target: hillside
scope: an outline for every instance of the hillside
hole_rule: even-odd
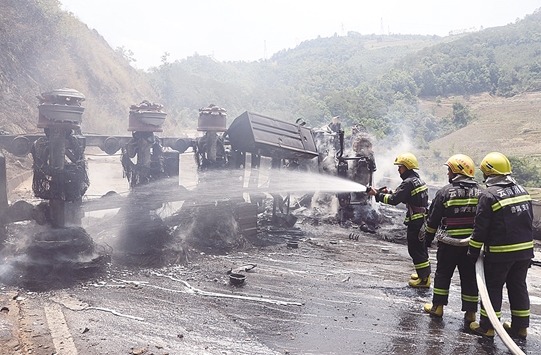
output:
[[[155,101],[158,97],[146,78],[130,66],[128,61],[112,49],[104,39],[96,32],[91,30],[72,15],[61,11],[59,2],[55,0],[10,0],[0,2],[0,80],[0,128],[11,133],[24,133],[40,131],[35,126],[38,118],[36,96],[43,92],[61,88],[73,88],[86,96],[82,127],[85,132],[126,134],[129,105],[140,103],[144,99]]]
[[[538,118],[541,111],[541,91],[531,93],[524,93],[510,98],[498,97],[487,94],[483,94],[466,97],[453,97],[441,99],[440,102],[423,100],[421,106],[426,110],[439,116],[444,117],[451,114],[451,107],[454,102],[461,102],[468,106],[476,118],[474,122],[448,135],[430,143],[431,150],[440,152],[444,155],[459,151],[468,152],[473,158],[480,159],[490,151],[501,151],[517,157],[532,157],[541,158],[541,123]]]
[[[212,103],[225,108],[231,120],[247,110],[290,121],[302,117],[311,127],[319,127],[338,114],[347,133],[354,124],[360,124],[387,146],[393,146],[405,134],[410,136],[415,150],[438,172],[443,157],[458,151],[468,152],[478,161],[487,151],[496,150],[541,164],[541,136],[538,118],[541,108],[541,11],[509,25],[468,34],[446,37],[403,35],[377,36],[351,32],[347,35],[307,40],[295,48],[277,53],[270,59],[256,62],[218,62],[209,57],[197,55],[170,63],[165,60],[160,67],[144,72],[133,69],[123,51],[112,49],[100,34],[90,29],[71,14],[61,11],[58,0],[6,0],[0,4],[0,129],[12,133],[37,133],[37,95],[43,92],[66,87],[75,89],[86,95],[83,133],[126,134],[128,110],[131,105],[147,100],[163,104],[168,114],[163,135],[177,135],[194,128],[198,109]],[[459,101],[472,112],[474,119],[465,126],[452,121],[453,105]]]
[[[461,96],[436,99],[425,99],[420,102],[420,107],[427,112],[441,118],[449,117],[452,113],[452,105],[456,102],[460,102],[467,106],[475,118],[473,122],[443,137],[429,143],[428,149],[417,151],[425,166],[423,170],[434,180],[445,180],[444,171],[441,166],[449,156],[460,152],[470,155],[477,164],[489,151],[499,151],[512,158],[519,158],[540,166],[541,158],[541,123],[538,118],[541,111],[541,91],[532,93],[525,93],[509,98],[494,96],[487,94],[474,95],[465,97]]]
[[[197,55],[162,65],[149,73],[151,80],[160,90],[164,102],[185,126],[193,126],[197,109],[211,102],[226,108],[230,117],[236,117],[246,110],[265,114],[270,116],[292,121],[301,116],[311,125],[319,126],[335,115],[352,118],[358,115],[359,85],[365,85],[388,72],[398,60],[421,49],[443,42],[445,39],[436,36],[402,35],[383,36],[365,35],[351,32],[346,36],[337,36],[307,40],[301,43],[295,48],[278,52],[268,60],[253,62],[218,62],[209,57]]]
[[[521,127],[527,124],[525,116],[534,117],[538,111],[537,105],[520,100],[522,94],[539,92],[541,79],[541,12],[537,11],[512,24],[444,38],[424,36],[381,36],[350,33],[346,36],[336,36],[305,41],[295,48],[277,53],[270,60],[248,63],[218,63],[207,57],[195,56],[156,68],[151,74],[152,79],[161,90],[165,103],[175,112],[181,113],[183,123],[188,125],[194,109],[208,102],[217,103],[228,110],[232,118],[248,110],[291,121],[301,117],[311,126],[317,127],[327,123],[334,116],[340,116],[346,131],[355,124],[362,125],[378,139],[395,140],[406,134],[418,149],[438,145],[434,141],[463,128],[465,123],[469,123],[468,130],[477,127],[483,132],[485,128],[482,123],[457,121],[449,114],[439,115],[446,103],[462,102],[476,117],[495,116],[489,111],[493,102],[495,111],[516,107],[516,112],[502,113],[505,122]],[[502,127],[507,133],[501,144],[507,143],[511,149],[521,144],[537,150],[524,140],[525,136],[518,131]],[[476,107],[471,99],[489,92],[495,100],[484,100]],[[435,108],[422,104],[432,100],[443,108]],[[527,110],[528,114],[521,114],[520,110]],[[517,136],[517,141],[508,139]]]
[[[541,91],[531,93],[525,93],[509,98],[498,97],[484,94],[457,99],[470,107],[477,119],[469,125],[431,143],[430,146],[443,152],[448,151],[452,148],[469,152],[473,156],[478,158],[492,150],[499,150],[515,156],[523,157],[527,156],[541,158],[541,125],[539,121],[539,114],[541,110]],[[449,107],[456,98],[447,98],[440,105]]]
[[[452,41],[448,41],[423,49],[404,58],[401,62],[400,67],[412,76],[419,90],[420,96],[444,96],[464,94],[468,95],[485,92],[489,92],[502,96],[513,96],[524,91],[540,91],[541,84],[541,10],[540,9],[509,25],[491,28],[469,34]]]

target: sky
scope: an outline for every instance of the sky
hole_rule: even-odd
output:
[[[134,67],[142,69],[160,65],[164,54],[169,53],[168,62],[180,60],[195,54],[210,56],[219,61],[255,61],[269,58],[278,51],[295,47],[303,41],[336,35],[346,35],[350,31],[366,34],[416,34],[445,36],[453,32],[478,30],[484,28],[507,25],[541,8],[541,0],[458,0],[448,1],[426,0],[375,0],[371,1],[353,0],[274,0],[270,1],[250,0],[60,0],[63,9],[72,13],[84,23],[101,34],[113,49],[122,47],[133,52]]]

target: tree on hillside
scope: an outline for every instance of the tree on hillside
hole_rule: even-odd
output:
[[[541,11],[536,12],[511,25],[488,29],[465,35],[453,41],[432,46],[405,57],[397,66],[401,69],[409,72],[420,89],[420,97],[459,95],[469,95],[484,92],[505,96],[512,96],[525,91],[536,91],[541,89],[541,76],[535,63],[538,63],[541,55]]]
[[[528,187],[541,187],[541,177],[539,174],[539,167],[537,166],[531,161],[526,158],[509,157],[510,162],[512,167],[513,177],[521,184]]]
[[[473,117],[468,108],[461,103],[457,102],[454,102],[452,106],[453,111],[452,116],[452,121],[455,127],[460,128],[465,127],[471,120],[472,122]]]
[[[120,46],[116,48],[115,51],[117,53],[122,57],[129,63],[132,63],[137,61],[134,57],[134,52],[129,49],[128,49],[123,46]]]

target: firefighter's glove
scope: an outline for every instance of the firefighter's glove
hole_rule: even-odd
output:
[[[368,195],[375,196],[379,193],[385,193],[383,194],[389,193],[389,191],[386,186],[379,188],[377,188],[377,189],[372,186],[367,186],[367,187],[366,191]]]
[[[432,244],[435,237],[435,235],[434,233],[430,233],[426,232],[424,242],[425,246],[428,248],[432,247]]]
[[[367,190],[367,194],[373,196],[374,196],[379,192],[373,187],[368,187]]]

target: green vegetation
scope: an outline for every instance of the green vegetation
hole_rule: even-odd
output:
[[[413,104],[416,94],[411,77],[394,77],[394,73],[389,73],[397,59],[422,48],[441,42],[439,38],[423,36],[362,36],[353,32],[344,37],[321,38],[301,43],[296,49],[278,52],[270,60],[255,62],[217,62],[206,56],[194,56],[171,63],[164,61],[160,67],[152,69],[149,74],[155,86],[160,93],[168,110],[188,114],[191,108],[192,117],[197,114],[197,109],[212,102],[226,108],[231,116],[235,117],[244,111],[253,111],[287,120],[303,117],[311,126],[325,125],[331,117],[337,115],[343,117],[348,125],[359,122],[377,129],[382,136],[391,130],[388,123],[380,123],[378,119],[386,112],[385,107],[397,97],[405,97]],[[385,92],[380,91],[375,82],[379,83]],[[189,120],[184,117],[184,123],[189,124]]]
[[[64,87],[74,88],[86,95],[83,131],[91,133],[126,134],[129,106],[147,100],[163,104],[168,114],[164,135],[180,135],[196,126],[198,109],[212,103],[225,108],[231,120],[247,110],[293,122],[301,116],[312,128],[326,125],[333,116],[340,116],[347,131],[354,124],[362,125],[380,141],[392,147],[407,135],[416,151],[425,151],[428,158],[437,160],[459,150],[472,154],[475,159],[488,151],[502,147],[517,157],[516,170],[525,183],[539,185],[534,172],[541,163],[527,154],[540,154],[541,131],[533,124],[540,110],[536,96],[529,101],[521,96],[541,92],[541,11],[536,12],[510,25],[449,37],[403,35],[363,35],[356,33],[304,41],[295,48],[278,52],[269,59],[255,62],[218,62],[207,56],[195,55],[185,59],[172,61],[168,53],[163,53],[161,65],[146,72],[134,70],[129,64],[134,61],[132,50],[124,47],[112,49],[98,33],[80,22],[73,14],[62,12],[58,0],[20,0],[0,3],[0,20],[5,30],[0,32],[0,86],[2,93],[0,104],[0,129],[18,133],[36,131],[37,107],[36,95],[44,91]],[[528,153],[521,153],[520,147],[529,148]]]
[[[509,157],[511,164],[513,173],[513,177],[521,184],[525,186],[541,186],[541,174],[539,174],[539,167],[537,166],[531,161],[525,158]]]
[[[507,26],[489,29],[462,37],[454,41],[432,46],[404,59],[402,68],[410,72],[420,90],[420,96],[457,95],[469,95],[482,92],[489,92],[496,95],[511,96],[524,91],[538,91],[541,87],[541,30],[541,12],[537,11],[522,20]]]
[[[138,72],[129,65],[130,50],[126,49],[113,50],[99,34],[82,23],[73,15],[60,10],[60,2],[55,0],[0,1],[0,21],[1,25],[0,38],[0,128],[11,133],[36,132],[38,95],[43,92],[66,87],[74,89],[85,95],[83,122],[83,129],[87,132],[97,133],[126,134],[129,106],[145,100],[157,100],[157,95],[151,87],[146,76]]]
[[[172,63],[165,63],[149,73],[165,104],[176,115],[180,115],[182,124],[190,124],[190,116],[196,115],[196,109],[212,102],[226,108],[233,118],[245,110],[254,111],[288,120],[302,117],[312,126],[324,126],[332,116],[338,115],[343,118],[345,127],[360,123],[380,138],[407,134],[421,147],[426,147],[427,143],[466,126],[476,118],[468,106],[457,101],[450,116],[437,116],[418,109],[418,99],[424,97],[445,97],[449,95],[472,95],[483,92],[506,96],[541,89],[541,15],[539,11],[512,25],[444,39],[424,36],[366,36],[351,32],[343,37],[319,38],[301,43],[297,48],[277,53],[269,60],[249,63],[243,62],[218,63],[208,57],[196,56]]]

